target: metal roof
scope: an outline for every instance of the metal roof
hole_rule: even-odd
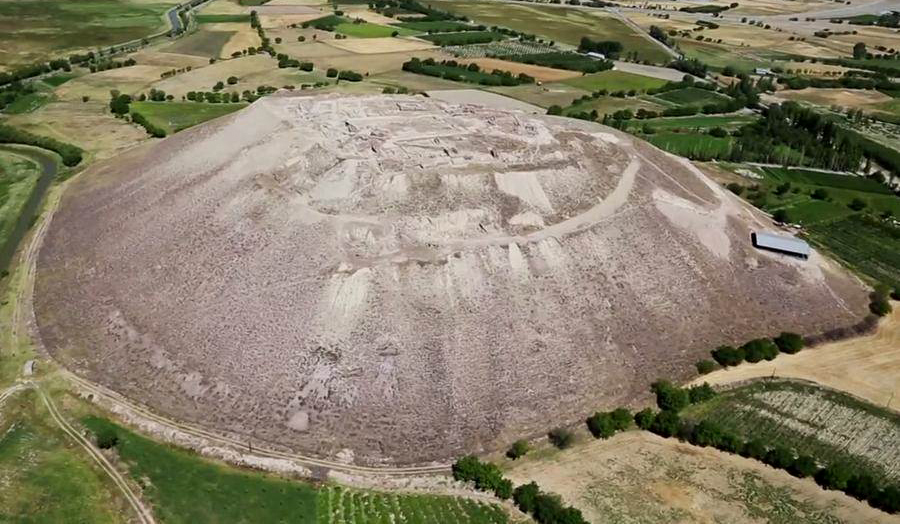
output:
[[[810,247],[805,241],[792,237],[781,236],[765,232],[754,232],[756,246],[771,249],[793,253],[805,256],[809,256],[810,252]]]

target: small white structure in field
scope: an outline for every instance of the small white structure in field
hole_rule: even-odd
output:
[[[778,235],[765,232],[752,232],[751,237],[754,247],[790,255],[805,259],[809,258],[810,248],[807,242],[797,238]]]
[[[592,58],[594,58],[600,60],[604,60],[607,58],[604,54],[596,52],[590,52],[586,53],[586,55]]]
[[[763,76],[767,76],[772,75],[772,71],[770,69],[766,68],[755,68],[754,73],[757,75]]]

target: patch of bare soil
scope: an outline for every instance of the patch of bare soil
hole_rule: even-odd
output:
[[[771,96],[782,100],[803,101],[825,106],[837,105],[846,108],[853,108],[869,106],[890,101],[891,97],[875,90],[819,88],[807,88],[800,90],[785,90],[779,91]]]
[[[899,520],[841,493],[823,490],[810,479],[799,479],[756,461],[709,448],[700,448],[644,432],[633,431],[619,434],[607,440],[596,440],[547,458],[521,459],[512,465],[506,475],[518,484],[534,481],[545,490],[560,494],[566,502],[582,510],[587,520],[595,524],[610,523],[634,524],[713,523],[755,524],[761,522],[790,524],[849,523],[885,523]]]
[[[782,354],[772,361],[753,364],[746,363],[736,367],[719,370],[699,378],[695,382],[708,382],[712,384],[725,384],[754,378],[775,376],[808,380],[855,395],[878,405],[890,407],[895,410],[900,410],[900,349],[900,303],[894,302],[893,312],[881,320],[874,334],[825,344],[804,350],[794,355]]]
[[[754,250],[749,232],[772,227],[765,217],[714,183],[693,166],[628,135],[593,123],[405,96],[290,95],[265,97],[242,111],[190,129],[101,165],[73,180],[49,230],[38,263],[35,303],[38,327],[48,350],[71,370],[168,415],[277,446],[369,464],[425,462],[505,446],[511,441],[584,416],[595,409],[643,401],[650,383],[661,376],[682,379],[693,374],[693,363],[712,347],[784,331],[817,332],[854,322],[866,311],[867,295],[854,278],[816,254],[806,262]]]

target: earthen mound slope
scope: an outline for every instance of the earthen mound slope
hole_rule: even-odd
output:
[[[74,180],[54,218],[39,259],[35,310],[46,348],[70,369],[169,415],[272,445],[369,464],[426,462],[507,444],[512,440],[642,397],[654,379],[687,377],[696,360],[716,345],[789,330],[810,333],[853,323],[866,312],[865,292],[856,280],[816,253],[807,261],[756,251],[750,244],[750,231],[772,228],[768,221],[685,162],[630,136],[593,123],[397,96],[291,96],[266,97],[244,110],[113,159]]]

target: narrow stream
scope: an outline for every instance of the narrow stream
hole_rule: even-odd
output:
[[[52,153],[37,148],[4,144],[0,148],[0,152],[8,152],[32,160],[41,168],[41,174],[15,225],[11,235],[5,245],[0,245],[0,273],[7,269],[18,245],[32,224],[38,212],[45,193],[57,175],[59,162],[58,158]]]

